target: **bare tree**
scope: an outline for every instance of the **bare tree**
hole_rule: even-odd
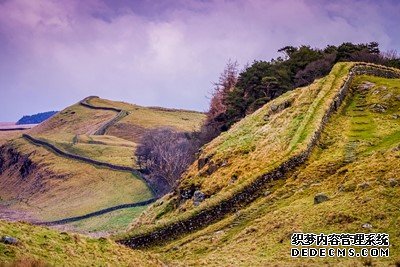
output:
[[[238,62],[229,60],[224,70],[221,74],[218,81],[214,83],[214,87],[211,98],[210,103],[209,109],[207,113],[207,117],[202,129],[202,138],[204,142],[208,142],[220,133],[223,129],[224,120],[223,117],[227,109],[226,102],[226,98],[229,92],[233,90],[237,82],[238,78]]]
[[[152,184],[156,187],[161,194],[169,191],[175,187],[181,175],[194,160],[196,152],[198,148],[197,141],[188,134],[174,131],[168,128],[159,128],[147,132],[143,137],[141,142],[136,150],[136,155],[139,166],[144,170],[146,170],[147,175]]]

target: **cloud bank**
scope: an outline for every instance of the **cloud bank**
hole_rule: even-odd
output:
[[[383,49],[400,49],[400,43],[400,3],[396,1],[310,1],[287,0],[281,1],[243,0],[223,1],[169,0],[165,1],[91,0],[86,1],[72,0],[68,1],[44,0],[0,0],[0,121],[14,121],[23,115],[50,110],[59,110],[89,95],[96,95],[106,98],[144,105],[174,107],[201,110],[206,110],[208,103],[207,96],[229,58],[236,60],[243,66],[257,59],[267,60],[277,56],[276,51],[283,46],[307,44],[318,47],[350,41],[356,43],[378,41]]]

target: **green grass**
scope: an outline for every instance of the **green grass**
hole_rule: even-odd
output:
[[[67,217],[78,216],[116,205],[147,200],[153,196],[146,183],[142,180],[128,172],[113,171],[105,168],[96,167],[86,163],[61,157],[41,147],[36,146],[22,139],[17,139],[8,145],[24,155],[28,155],[35,167],[22,183],[19,173],[8,168],[2,175],[8,179],[0,179],[0,193],[3,199],[13,203],[13,208],[26,210],[33,213],[39,220],[55,220]]]
[[[135,251],[119,245],[105,238],[99,239],[92,239],[81,235],[55,231],[47,228],[37,227],[23,223],[10,223],[0,220],[0,236],[7,235],[19,239],[19,245],[7,245],[0,242],[0,265],[6,264],[15,264],[15,266],[97,266],[162,266],[162,263],[153,256],[148,253],[140,251]]]
[[[138,207],[128,208],[111,212],[106,214],[94,217],[76,222],[72,223],[66,224],[67,227],[70,226],[84,232],[89,233],[98,233],[105,232],[108,234],[112,233],[114,234],[123,232],[127,230],[129,226],[136,217],[149,206],[144,206],[142,207]]]
[[[18,171],[8,170],[1,175],[7,179],[0,179],[0,194],[7,203],[12,203],[11,208],[20,209],[33,213],[38,220],[55,220],[73,216],[78,216],[116,205],[147,200],[153,196],[145,182],[128,172],[121,172],[93,166],[82,162],[61,157],[48,150],[31,144],[21,139],[12,140],[13,136],[4,136],[4,142],[9,141],[9,146],[15,148],[21,155],[28,155],[34,164],[34,169],[23,184]],[[122,125],[111,126],[109,135],[99,136],[92,135],[97,129],[116,116],[117,112],[91,109],[78,104],[68,107],[43,123],[29,131],[32,136],[46,141],[56,146],[61,150],[100,161],[123,166],[136,167],[136,160],[134,154],[137,144],[143,134],[150,129],[165,126],[184,131],[198,130],[205,117],[203,113],[181,110],[168,110],[157,108],[147,108],[121,102],[116,102],[98,98],[90,99],[91,104],[99,106],[111,106],[129,111],[130,115],[121,120]],[[126,228],[129,221],[139,214],[140,208],[111,213],[116,218],[110,218],[106,215],[75,225],[78,230],[120,231]],[[0,135],[0,144],[3,139]]]
[[[222,165],[221,161],[226,163],[208,176],[205,172],[208,166],[199,171],[197,162],[191,165],[181,180],[179,188],[183,189],[195,186],[209,197],[197,207],[194,207],[191,200],[180,203],[179,207],[161,216],[157,216],[170,201],[176,201],[177,196],[165,201],[163,205],[152,207],[144,217],[139,218],[138,225],[143,225],[143,229],[162,226],[170,222],[186,218],[231,196],[238,192],[247,185],[251,183],[261,175],[271,170],[292,156],[306,148],[315,131],[320,127],[321,121],[333,98],[337,93],[344,82],[348,71],[354,65],[350,63],[336,64],[328,76],[315,82],[306,88],[300,88],[290,92],[267,104],[254,113],[235,124],[229,131],[222,134],[204,147],[199,158],[209,157],[213,163]],[[290,101],[290,106],[279,112],[271,112],[271,105],[278,105]],[[133,229],[133,231],[140,231],[141,227]],[[232,177],[238,178],[232,183]]]
[[[375,96],[374,91],[381,86],[390,82],[385,93],[395,94],[400,86],[400,80],[391,80],[366,76],[355,78],[353,94],[349,95],[341,109],[331,119],[323,132],[318,145],[313,151],[311,157],[300,169],[289,175],[286,180],[278,181],[269,184],[268,189],[271,193],[266,197],[262,197],[248,206],[201,230],[188,234],[165,245],[151,248],[149,252],[157,253],[168,264],[176,266],[198,265],[217,266],[241,265],[246,266],[320,266],[324,265],[339,266],[393,266],[400,261],[400,232],[398,226],[400,222],[400,186],[391,187],[388,179],[396,179],[400,182],[398,171],[400,167],[400,139],[398,135],[400,128],[399,121],[391,118],[392,110],[396,110],[400,102],[388,100]],[[290,257],[290,237],[293,232],[332,233],[382,232],[390,234],[390,258],[308,258],[294,259]],[[368,91],[364,103],[366,107],[361,113],[366,114],[368,124],[363,130],[367,133],[357,131],[357,136],[354,131],[354,112],[360,100],[357,87],[366,81],[374,82],[375,86]],[[348,144],[355,141],[359,143],[354,152],[355,158],[350,162],[345,161]],[[389,106],[388,112],[378,113],[370,111],[369,106],[375,103],[380,103]],[[322,191],[330,197],[329,201],[317,205],[313,204],[313,197]],[[373,227],[370,231],[361,226],[365,223],[370,223]],[[361,187],[366,183],[367,187]]]

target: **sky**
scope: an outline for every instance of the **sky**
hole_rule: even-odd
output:
[[[229,60],[236,60],[241,67],[256,60],[269,60],[279,55],[276,50],[287,45],[297,46],[304,44],[321,48],[329,44],[338,45],[347,41],[358,43],[378,41],[382,51],[394,49],[400,51],[400,1],[312,0],[283,0],[279,1],[257,0],[94,0],[0,0],[0,121],[16,121],[23,115],[53,110],[60,110],[90,95],[142,105],[182,108],[203,111],[207,110],[212,83],[217,80]]]

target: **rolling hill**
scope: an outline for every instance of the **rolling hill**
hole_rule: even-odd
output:
[[[114,102],[93,97],[89,97],[63,110],[44,122],[23,134],[4,135],[4,144],[0,149],[0,204],[12,210],[24,211],[36,222],[48,221],[48,222],[77,217],[110,208],[128,204],[133,206],[122,211],[116,210],[93,219],[89,218],[79,223],[71,222],[67,227],[85,231],[98,232],[119,231],[125,229],[132,220],[154,197],[154,187],[141,177],[135,169],[134,150],[141,137],[135,135],[134,142],[117,136],[100,134],[97,132],[105,127],[113,127],[122,112],[126,115],[136,108],[154,118],[150,122],[131,120],[126,131],[118,131],[124,135],[129,135],[131,130],[137,128],[144,132],[155,127],[172,127],[178,130],[194,130],[199,128],[204,115],[197,112],[158,109],[141,107],[124,103]],[[134,203],[145,203],[136,207]],[[119,109],[121,106],[129,111]],[[101,102],[92,104],[94,100]]]
[[[359,265],[380,263],[393,265],[400,257],[398,224],[400,213],[398,169],[400,165],[399,142],[400,75],[398,71],[378,66],[353,63],[337,63],[328,76],[315,81],[312,85],[289,92],[266,105],[236,124],[229,130],[204,147],[198,159],[183,177],[178,189],[155,203],[132,224],[130,233],[114,237],[119,242],[132,247],[151,246],[151,251],[163,255],[163,259],[174,265],[248,265],[255,266],[300,264],[315,265],[328,264]],[[331,233],[378,232],[389,233],[391,238],[390,258],[368,258],[322,258],[290,259],[290,237],[293,232]],[[320,204],[314,204],[314,196],[324,194],[329,200]]]
[[[74,259],[82,263],[87,250],[92,250],[102,264],[119,264],[111,261],[117,250],[123,259],[128,254],[137,265],[206,266],[394,266],[400,265],[400,199],[400,178],[398,172],[400,165],[400,71],[377,65],[361,63],[337,63],[329,74],[310,85],[286,93],[246,117],[202,148],[197,159],[189,168],[174,191],[150,205],[115,211],[91,218],[70,223],[65,227],[74,227],[88,231],[116,231],[111,240],[106,240],[110,249],[103,253],[100,244],[103,240],[85,241],[96,246],[73,250]],[[120,159],[105,157],[94,151],[97,146],[134,148],[144,131],[158,125],[169,126],[184,131],[195,130],[204,115],[192,112],[139,107],[121,102],[114,102],[92,97],[70,108],[30,131],[29,135],[52,145],[63,153],[70,153],[125,166],[122,152],[114,152]],[[89,201],[76,204],[87,212],[106,207],[105,203],[123,202],[115,198],[123,194],[104,191],[104,187],[128,190],[123,181],[137,182],[145,189],[146,183],[127,171],[112,170],[63,157],[45,147],[33,145],[25,138],[18,138],[6,143],[2,150],[13,149],[19,152],[18,167],[4,169],[18,184],[31,164],[25,164],[26,158],[41,167],[39,174],[48,171],[66,175],[60,180],[48,179],[57,186],[44,187],[39,197],[35,195],[25,203],[7,196],[10,207],[41,206],[36,213],[51,219],[59,219],[57,211],[62,210],[73,216],[79,215],[72,205],[60,197],[53,203],[42,205],[61,192],[78,192],[77,198],[84,199],[91,193]],[[365,257],[290,258],[291,234],[296,233],[388,233],[390,237],[390,256],[381,258]],[[27,255],[52,263],[43,253],[41,234],[50,229],[22,224],[11,224],[3,222],[0,226],[10,234],[25,240],[29,249]],[[0,259],[10,261],[17,259],[21,254],[18,248],[0,245],[0,249],[14,251]],[[137,197],[136,201],[151,198],[150,190],[138,194],[134,190],[125,193],[130,197]],[[51,232],[55,236],[51,248],[63,246],[65,241],[59,233]],[[101,178],[102,173],[114,175],[112,179],[103,178],[91,183],[89,177]],[[85,185],[96,185],[102,183],[96,190],[85,191]],[[33,237],[20,230],[11,230],[29,226]],[[118,246],[114,242],[130,247],[132,252]],[[24,196],[24,190],[18,189],[18,196]],[[15,157],[9,156],[5,162],[10,162]],[[82,113],[85,118],[74,119]],[[120,181],[111,186],[109,181]],[[87,147],[81,150],[76,144]],[[8,193],[0,191],[2,197]]]

